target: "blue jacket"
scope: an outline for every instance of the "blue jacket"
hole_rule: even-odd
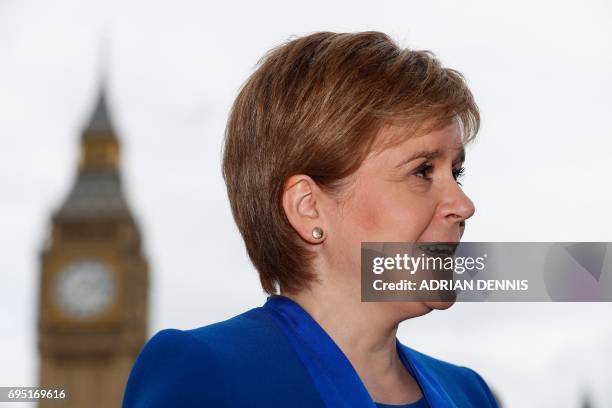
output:
[[[252,309],[228,320],[191,330],[166,329],[159,332],[149,340],[140,353],[128,379],[123,402],[123,408],[192,407],[351,407],[375,408],[375,404],[347,358],[333,341],[310,315],[296,303],[286,297],[273,295],[262,306]],[[416,379],[429,406],[433,408],[498,407],[486,383],[475,371],[435,359],[405,346],[397,341],[398,352],[407,369]]]

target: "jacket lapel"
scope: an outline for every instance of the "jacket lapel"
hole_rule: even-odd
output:
[[[326,406],[333,407],[377,408],[367,390],[348,359],[336,344],[315,320],[300,306],[289,298],[282,296],[274,295],[267,298],[264,308],[270,311],[273,318],[284,333],[308,371]]]
[[[361,380],[348,359],[341,350],[317,322],[299,305],[287,297],[272,294],[264,305],[264,309],[268,310],[270,314],[287,338],[308,371],[326,406],[333,407],[370,408],[376,408],[375,404]],[[420,355],[413,350],[403,345],[396,339],[399,355],[407,369],[414,377],[420,386],[426,400],[431,408],[453,408],[457,407],[445,390],[443,385]]]
[[[397,339],[398,350],[400,357],[406,367],[417,381],[427,402],[431,408],[436,408],[440,407],[449,408],[455,408],[457,406],[445,390],[445,388],[436,377],[433,372],[422,359],[420,355],[410,348],[401,344]]]

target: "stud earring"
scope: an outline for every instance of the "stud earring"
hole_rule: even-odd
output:
[[[319,227],[315,227],[314,229],[313,227],[312,234],[313,238],[318,240],[322,239],[324,234],[323,230]]]

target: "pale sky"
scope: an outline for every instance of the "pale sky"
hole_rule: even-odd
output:
[[[483,126],[475,144],[468,148],[464,188],[476,205],[476,214],[468,221],[464,241],[612,241],[610,155],[612,151],[612,7],[607,1],[382,1],[236,2],[166,1],[0,0],[0,275],[0,386],[35,386],[37,379],[36,308],[39,272],[38,256],[50,217],[74,181],[79,133],[95,103],[100,66],[99,53],[102,38],[107,38],[110,111],[123,143],[123,172],[129,200],[142,228],[151,266],[151,335],[164,328],[190,329],[218,321],[263,304],[265,298],[231,216],[220,171],[221,142],[228,111],[238,89],[265,51],[291,37],[321,30],[336,31],[376,30],[386,32],[406,47],[433,50],[445,64],[464,73],[481,109]],[[577,407],[581,393],[590,392],[595,407],[612,406],[612,303],[462,304],[402,323],[398,333],[401,342],[435,357],[476,369],[500,396],[506,407]]]

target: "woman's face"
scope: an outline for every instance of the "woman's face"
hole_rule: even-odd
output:
[[[333,217],[327,221],[329,226],[328,243],[331,247],[327,254],[335,258],[331,263],[338,263],[338,269],[348,271],[360,271],[360,254],[361,242],[458,242],[463,235],[466,219],[472,216],[475,210],[474,205],[464,192],[457,180],[461,173],[464,157],[459,125],[455,122],[445,128],[421,136],[409,138],[400,144],[366,158],[358,170],[351,177],[351,182],[335,208]],[[381,136],[385,137],[390,132],[402,132],[401,127],[383,129]]]

